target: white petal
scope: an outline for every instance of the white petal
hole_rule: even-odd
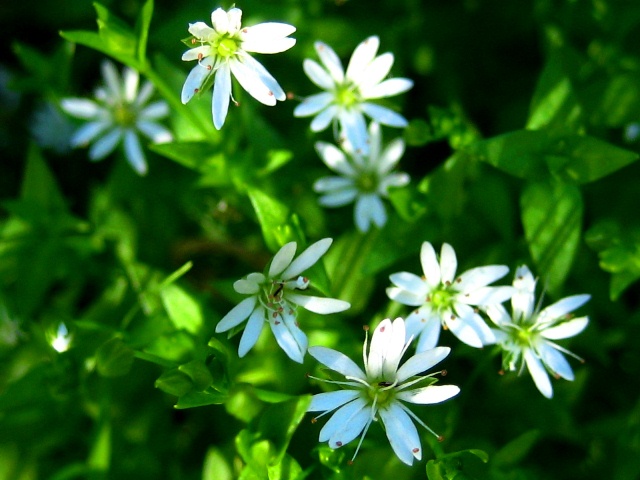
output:
[[[379,414],[385,427],[386,434],[392,448],[400,460],[407,465],[412,465],[414,458],[420,460],[422,456],[421,446],[419,436],[416,428],[409,416],[400,406],[399,402],[393,402],[386,408],[379,410]]]
[[[210,45],[202,45],[197,47],[192,48],[183,53],[181,60],[186,61],[202,60],[203,59],[211,56],[211,51],[212,49]]]
[[[232,8],[227,12],[228,20],[228,30],[231,36],[238,34],[241,27],[241,21],[242,13],[241,9],[237,8]]]
[[[140,111],[140,118],[144,118],[146,120],[152,120],[159,119],[165,117],[169,114],[169,108],[167,103],[163,101],[158,101],[151,104]]]
[[[379,195],[375,194],[369,195],[370,199],[371,206],[370,208],[371,214],[370,214],[374,224],[379,228],[381,228],[385,225],[387,221],[387,217],[386,210],[382,201]]]
[[[584,304],[590,299],[590,295],[586,294],[576,295],[564,298],[558,301],[542,310],[538,316],[538,323],[546,323],[560,318],[578,308]]]
[[[384,98],[394,96],[407,91],[412,88],[413,84],[412,80],[405,78],[393,78],[382,81],[381,83],[371,85],[361,86],[360,92],[363,98],[370,99]]]
[[[507,266],[499,265],[493,265],[491,266],[477,267],[466,271],[459,276],[460,281],[456,283],[456,288],[463,293],[468,293],[474,290],[487,285],[505,276],[509,270]],[[511,293],[505,299],[510,297],[513,293],[513,290],[505,290],[502,294]]]
[[[257,294],[260,290],[260,284],[256,282],[246,279],[241,279],[234,282],[233,287],[236,292],[241,294],[250,295]]]
[[[219,67],[215,75],[212,102],[212,116],[214,125],[217,130],[221,129],[225,122],[228,111],[229,104],[231,96],[231,75],[228,63],[222,63]]]
[[[300,294],[291,292],[286,292],[286,299],[312,312],[320,314],[326,314],[335,313],[347,310],[351,306],[348,302],[338,299],[310,296]]]
[[[237,60],[233,60],[229,62],[232,72],[242,87],[252,96],[257,100],[265,105],[272,106],[276,104],[276,98],[273,91],[269,88],[265,84],[262,78],[256,70]]]
[[[495,304],[486,306],[485,310],[490,320],[494,322],[497,326],[502,327],[513,325],[512,317],[507,311],[502,304]]]
[[[336,83],[342,83],[344,79],[344,71],[339,58],[333,49],[323,42],[317,41],[314,46],[322,62]]]
[[[71,146],[75,148],[79,146],[83,146],[91,142],[112,125],[110,121],[96,121],[94,122],[89,122],[82,126],[71,135],[70,142]]]
[[[408,291],[418,296],[425,296],[429,290],[429,288],[425,281],[420,277],[412,273],[406,272],[398,272],[389,276],[391,282],[400,288]]]
[[[125,68],[123,74],[124,99],[130,104],[134,103],[136,98],[138,89],[139,81],[139,76],[138,72],[130,68]]]
[[[432,288],[440,285],[441,281],[441,273],[440,264],[438,261],[435,250],[430,242],[423,242],[421,249],[420,256],[421,264],[426,281]],[[454,261],[455,259],[455,252],[454,254]]]
[[[388,196],[388,191],[389,187],[402,187],[410,183],[410,178],[408,174],[401,172],[397,173],[389,174],[381,179],[378,187],[378,191],[381,195]]]
[[[380,228],[386,223],[387,218],[384,206],[379,196],[375,194],[363,194],[358,199],[354,212],[356,224],[359,229],[364,232],[368,231],[369,224],[373,223]]]
[[[547,398],[552,398],[553,392],[550,380],[540,360],[534,356],[528,348],[524,353],[524,358],[528,369],[538,390]]]
[[[146,80],[143,84],[137,96],[134,101],[134,105],[139,108],[146,104],[151,97],[154,91],[154,87],[152,83]],[[158,103],[166,103],[162,101],[157,102]]]
[[[108,61],[103,61],[101,65],[102,73],[106,83],[106,86],[114,100],[123,98],[122,91],[122,87],[120,81],[120,77],[117,70],[115,66],[112,62]]]
[[[354,221],[358,230],[364,233],[368,232],[372,219],[371,219],[369,210],[366,202],[363,203],[363,196],[358,196],[355,204],[354,213]]]
[[[413,390],[398,392],[397,398],[404,401],[415,404],[435,404],[440,403],[449,399],[456,395],[460,392],[460,388],[453,385],[445,385],[441,386],[435,385],[431,385],[426,387]]]
[[[314,243],[305,249],[288,267],[282,274],[282,277],[288,279],[296,277],[316,263],[326,252],[332,243],[332,238],[324,238]]]
[[[390,287],[385,290],[389,298],[405,305],[414,306],[420,306],[424,304],[425,298],[422,296],[418,296],[412,293],[396,287]]]
[[[268,274],[269,278],[273,278],[281,274],[291,263],[295,254],[297,247],[296,242],[290,242],[281,247],[280,249],[276,254],[273,259],[270,266]]]
[[[316,142],[315,147],[318,154],[324,163],[332,170],[347,176],[352,176],[356,175],[356,172],[347,159],[346,155],[339,149],[335,145],[324,142]]]
[[[457,299],[462,302],[471,305],[483,306],[505,302],[505,301],[509,300],[516,291],[512,286],[499,286],[497,287],[481,287],[470,291],[466,293],[461,293],[457,295]]]
[[[357,390],[337,390],[339,391],[325,392],[318,394],[312,396],[311,402],[307,408],[307,412],[322,411],[331,411],[357,398],[361,393]]]
[[[300,104],[296,106],[293,113],[295,117],[304,117],[314,115],[327,107],[333,99],[333,95],[327,92],[323,92],[305,98]]]
[[[378,159],[377,164],[377,171],[381,174],[385,174],[395,167],[404,153],[405,149],[404,141],[400,138],[398,138],[389,143]]]
[[[249,350],[255,345],[259,338],[263,328],[265,312],[263,309],[259,308],[254,310],[251,314],[244,329],[239,345],[238,351],[238,355],[240,358],[244,357]]]
[[[220,333],[228,330],[238,325],[250,316],[256,306],[257,300],[256,295],[243,300],[224,316],[217,325],[215,329],[215,333]],[[262,307],[258,308],[263,311]]]
[[[207,41],[215,35],[215,30],[207,25],[206,23],[202,22],[196,22],[192,24],[189,24],[188,30],[191,34],[199,39]]]
[[[482,348],[484,345],[482,340],[476,331],[476,330],[467,320],[460,317],[451,318],[448,315],[444,320],[446,326],[458,339],[470,346],[477,348]]]
[[[276,80],[266,69],[262,64],[249,55],[244,54],[242,58],[243,63],[249,68],[257,73],[263,83],[272,93],[276,100],[283,101],[286,99],[286,94]]]
[[[335,191],[336,190],[353,189],[354,182],[352,179],[348,178],[333,176],[328,177],[323,177],[319,179],[314,182],[313,187],[314,191],[319,193]]]
[[[318,114],[312,121],[310,125],[310,129],[315,132],[318,132],[326,129],[333,119],[338,117],[339,110],[336,105],[330,105],[325,109]]]
[[[311,356],[327,367],[347,377],[351,377],[366,380],[366,375],[349,357],[335,350],[320,346],[312,346],[308,351]]]
[[[341,190],[332,192],[325,195],[319,198],[319,205],[330,208],[343,206],[353,202],[358,195],[358,191],[354,188],[349,188]]]
[[[136,125],[139,130],[154,143],[165,143],[173,141],[173,136],[170,130],[159,124],[154,122],[146,121],[139,121]]]
[[[146,174],[147,168],[146,160],[137,134],[133,130],[127,129],[124,134],[124,145],[125,155],[128,161],[135,171],[142,175]]]
[[[68,114],[78,118],[87,119],[91,119],[97,116],[103,108],[98,104],[92,100],[77,98],[66,98],[61,100],[60,104],[62,109]]]
[[[457,268],[457,260],[456,256],[455,251],[451,245],[447,243],[443,243],[441,248],[440,257],[441,279],[442,283],[453,282]]]
[[[366,402],[361,398],[356,398],[355,400],[345,405],[336,411],[321,430],[319,436],[319,441],[329,441],[329,446],[335,449],[348,443],[359,435],[366,425],[370,418],[370,414],[366,406]]]
[[[524,265],[517,268],[514,278],[513,285],[516,290],[513,295],[511,301],[513,314],[514,318],[523,318],[528,319],[532,316],[535,306],[535,291],[536,281],[528,267]]]
[[[428,370],[448,356],[451,350],[449,347],[436,347],[417,354],[411,357],[398,369],[396,379],[400,383],[418,374]]]
[[[365,69],[375,58],[379,45],[379,38],[376,36],[371,36],[366,39],[357,46],[352,55],[347,68],[346,78],[356,83]]]
[[[438,343],[439,338],[442,328],[442,321],[434,311],[431,316],[426,321],[418,339],[416,346],[416,352],[419,353],[435,348]]]
[[[191,70],[186,79],[181,92],[181,103],[186,104],[200,89],[207,76],[211,74],[213,70],[210,70],[205,67],[213,65],[213,59],[210,56],[198,64]]]
[[[226,11],[225,12],[222,8],[218,8],[212,12],[211,19],[213,27],[217,33],[222,34],[229,32],[229,17]]]
[[[122,137],[122,130],[119,128],[115,128],[99,139],[93,144],[89,150],[89,155],[90,159],[95,161],[104,158],[113,151],[120,141]]]
[[[401,115],[388,108],[368,102],[360,103],[360,108],[363,112],[374,120],[384,125],[392,127],[403,128],[408,125],[408,121]]]
[[[492,331],[474,309],[466,304],[456,303],[454,306],[455,311],[460,316],[460,320],[468,325],[473,329],[483,345],[486,345],[495,343],[495,338]]]
[[[379,84],[388,74],[393,64],[394,60],[393,54],[389,53],[384,53],[376,58],[362,71],[354,79],[354,83],[358,85],[360,88],[365,90],[371,88],[375,85]]]
[[[538,348],[538,352],[544,365],[553,373],[567,380],[572,381],[574,380],[574,374],[570,365],[564,356],[552,346],[542,341]]]
[[[352,109],[344,110],[345,109],[338,111],[338,118],[340,125],[340,133],[349,144],[353,153],[358,154],[368,154],[368,134],[364,117],[360,111]]]
[[[303,69],[306,74],[313,83],[322,89],[327,90],[333,90],[335,87],[335,81],[327,71],[315,61],[310,59],[305,59],[303,63]],[[333,98],[332,94],[326,93],[332,97]]]
[[[404,322],[400,317],[392,323],[390,319],[385,319],[375,328],[371,341],[367,361],[365,367],[368,378],[376,380],[385,380],[391,382],[395,381],[395,375],[403,349],[405,340],[405,331]]]
[[[267,22],[243,29],[242,38],[242,48],[246,51],[267,54],[279,53],[288,50],[295,44],[296,40],[291,38],[284,38],[296,31],[296,28],[288,24],[272,22]]]
[[[542,330],[541,335],[545,338],[554,340],[568,338],[572,337],[582,332],[588,326],[588,317],[580,317],[565,322],[559,325]]]
[[[278,316],[278,318],[269,322],[272,331],[278,344],[287,355],[291,359],[299,363],[303,362],[304,356],[307,346],[307,341],[306,336],[295,324],[295,317],[285,313]]]

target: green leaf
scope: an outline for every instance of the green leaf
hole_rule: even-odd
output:
[[[96,352],[96,366],[98,371],[102,376],[109,377],[114,377],[126,375],[132,367],[135,356],[134,350],[127,346],[121,339],[116,337],[109,340],[101,345]]]
[[[521,197],[521,204],[522,220],[526,238],[532,257],[545,281],[545,285],[553,292],[557,292],[569,272],[580,239],[583,207],[582,197],[577,187],[562,182],[539,182],[529,184],[525,189]]]
[[[311,395],[305,395],[290,400],[267,407],[261,416],[258,426],[258,430],[263,438],[269,439],[272,443],[275,449],[274,454],[275,462],[268,462],[271,464],[276,464],[281,461],[284,456],[293,435],[298,426],[304,417],[311,399]]]
[[[30,202],[46,212],[49,215],[56,212],[63,212],[67,210],[64,198],[57,185],[57,182],[47,166],[37,146],[31,144],[28,149],[26,168],[21,188],[21,199]]]
[[[526,127],[530,130],[536,130],[545,127],[556,130],[578,132],[581,127],[583,111],[575,92],[569,72],[570,68],[567,63],[564,52],[558,49],[552,49],[547,62],[539,78],[531,104],[529,116]]]
[[[270,150],[266,152],[267,163],[264,167],[260,168],[257,172],[257,176],[265,176],[270,174],[276,171],[281,168],[288,163],[293,159],[293,154],[290,150],[279,149],[275,150]]]
[[[448,480],[448,477],[446,475],[445,469],[441,462],[432,459],[427,462],[426,467],[426,472],[428,480]]]
[[[444,219],[450,219],[459,215],[462,213],[467,196],[466,182],[469,176],[472,165],[470,157],[462,153],[457,152],[445,161],[446,162],[434,172],[423,178],[418,187],[419,191],[426,195],[430,202],[429,206]]]
[[[144,4],[141,10],[136,23],[136,35],[137,39],[136,52],[138,61],[142,64],[146,64],[146,50],[151,20],[153,15],[154,5],[154,0],[147,0]]]
[[[536,430],[531,430],[519,436],[507,444],[494,454],[493,459],[493,465],[496,467],[511,467],[522,461],[541,437],[540,431]]]
[[[193,384],[189,376],[177,369],[172,369],[164,372],[155,382],[155,387],[165,392],[175,396],[180,397],[186,394],[193,388]]]
[[[270,250],[274,252],[278,250],[283,245],[291,241],[296,241],[300,246],[303,239],[302,233],[296,220],[290,214],[289,208],[283,203],[260,190],[256,189],[249,189],[248,194],[261,227],[265,242]]]
[[[592,95],[600,101],[593,114],[593,121],[600,124],[610,127],[621,127],[625,126],[629,123],[638,121],[640,109],[640,91],[637,87],[640,83],[640,75],[636,72],[623,72],[606,79],[600,87],[600,89]]]
[[[202,361],[196,360],[191,361],[191,362],[184,364],[179,367],[179,371],[187,375],[191,380],[196,390],[203,391],[209,387],[213,382],[213,378],[206,365]]]
[[[154,144],[150,145],[150,149],[161,155],[166,157],[186,167],[207,175],[207,185],[212,186],[221,186],[231,184],[231,179],[225,155],[214,145],[208,142],[173,142],[171,143]]]
[[[209,391],[202,392],[192,391],[181,396],[176,404],[173,408],[180,409],[185,409],[211,405],[219,405],[224,403],[227,399],[227,395],[222,393]]]
[[[600,223],[591,228],[585,235],[585,240],[590,248],[598,252],[600,268],[612,274],[610,286],[610,297],[614,302],[633,283],[640,279],[640,227],[636,225],[621,225],[611,220]]]
[[[203,469],[202,480],[234,480],[233,470],[232,467],[217,447],[209,447],[205,456],[205,459],[203,463]]]
[[[114,55],[136,58],[136,46],[137,40],[135,35],[129,26],[119,18],[114,15],[105,7],[95,1],[94,7],[98,16],[97,21],[100,36],[103,41],[103,45]]]
[[[548,161],[550,169],[558,178],[569,180],[579,184],[592,182],[608,175],[636,161],[639,157],[637,152],[629,151],[593,137],[575,135],[571,135],[559,141],[554,155],[549,157]]]
[[[299,464],[294,458],[287,454],[285,454],[281,460],[275,464],[270,464],[267,466],[268,480],[299,480],[306,477],[305,476]]]
[[[431,106],[428,109],[430,121],[431,135],[430,141],[436,141],[444,139],[448,139],[450,146],[455,149],[459,149],[471,144],[479,140],[480,135],[475,126],[469,121],[465,117],[460,109],[455,107],[448,109]],[[422,136],[426,133],[423,127]]]
[[[195,335],[202,326],[204,320],[200,303],[196,300],[185,289],[175,284],[169,284],[162,289],[160,293],[163,304],[171,320],[177,329],[183,329]]]

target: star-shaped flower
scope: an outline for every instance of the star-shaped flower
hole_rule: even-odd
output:
[[[169,114],[168,105],[163,101],[158,101],[148,104],[154,90],[153,85],[149,82],[145,82],[139,92],[139,73],[129,68],[125,68],[122,80],[114,64],[106,60],[102,64],[102,72],[106,85],[95,90],[95,101],[81,98],[66,98],[61,101],[61,108],[70,115],[89,121],[71,136],[71,147],[78,147],[93,143],[89,150],[89,158],[94,161],[101,160],[111,153],[122,140],[125,156],[133,168],[141,175],[147,173],[147,164],[139,139],[140,132],[154,143],[170,142],[173,138],[171,132],[156,121]]]
[[[331,238],[325,238],[311,245],[294,260],[297,246],[296,242],[286,243],[275,255],[266,274],[255,272],[233,283],[236,292],[250,296],[242,301],[222,318],[214,330],[219,333],[232,329],[248,318],[239,346],[238,354],[241,358],[255,345],[266,321],[268,323],[279,345],[292,360],[302,363],[308,344],[307,337],[297,324],[296,307],[300,306],[315,313],[326,314],[344,311],[351,306],[348,302],[336,299],[305,295],[298,291],[308,289],[311,280],[299,275],[316,263],[328,249],[332,242]]]
[[[588,323],[588,317],[571,318],[570,312],[585,304],[590,298],[589,294],[576,295],[564,298],[539,311],[535,307],[535,291],[536,281],[527,266],[520,266],[516,272],[513,283],[515,292],[511,299],[512,311],[510,315],[502,304],[489,305],[485,309],[487,314],[498,328],[494,330],[496,342],[503,350],[503,370],[522,372],[526,366],[540,392],[547,398],[551,398],[553,394],[552,386],[547,371],[555,377],[573,381],[574,377],[572,369],[562,353],[580,358],[552,341],[572,337],[583,331]]]
[[[411,336],[419,336],[417,347],[418,352],[430,349],[437,345],[442,325],[448,329],[463,342],[473,347],[479,348],[495,341],[493,333],[473,307],[500,303],[510,298],[514,288],[506,286],[487,286],[507,274],[509,267],[496,265],[473,268],[456,277],[457,261],[454,249],[447,243],[442,244],[441,254],[439,260],[431,243],[423,242],[420,256],[424,278],[408,272],[401,272],[390,275],[390,280],[396,286],[387,288],[387,293],[390,298],[400,303],[418,308],[407,317],[407,334]]]
[[[370,147],[368,155],[355,152],[347,141],[343,147],[348,156],[334,145],[318,141],[315,146],[318,153],[326,165],[341,176],[322,177],[315,182],[313,187],[315,191],[323,194],[318,201],[325,207],[339,207],[355,201],[354,217],[357,228],[365,233],[373,222],[379,228],[386,224],[387,217],[382,198],[387,198],[389,187],[401,187],[409,183],[410,177],[405,172],[391,173],[392,169],[396,166],[404,152],[405,145],[402,139],[398,138],[388,144],[384,150],[381,149],[381,133],[379,123],[371,122],[369,130]]]
[[[460,389],[455,385],[434,386],[435,379],[430,375],[419,375],[444,359],[451,352],[449,347],[438,347],[412,356],[399,368],[401,359],[412,339],[406,341],[405,324],[402,318],[397,318],[392,323],[390,319],[383,320],[374,331],[368,354],[366,338],[363,347],[364,371],[348,357],[336,350],[319,346],[309,347],[309,354],[330,369],[344,375],[345,381],[318,380],[344,386],[342,390],[321,393],[313,396],[307,411],[324,411],[318,418],[337,409],[321,430],[319,436],[319,442],[328,441],[329,447],[336,449],[360,436],[354,459],[372,422],[381,419],[392,448],[402,462],[411,465],[414,459],[421,460],[422,454],[420,438],[412,418],[434,435],[439,437],[403,403],[424,404],[434,404],[442,402],[458,394]]]
[[[311,123],[312,131],[322,131],[333,121],[339,124],[340,134],[345,136],[356,151],[367,152],[365,114],[381,124],[394,127],[407,127],[407,120],[396,112],[371,101],[376,99],[393,96],[405,92],[413,86],[413,82],[406,78],[395,78],[385,79],[393,65],[394,57],[392,53],[385,53],[376,57],[379,45],[379,37],[371,36],[358,45],[352,55],[345,73],[339,58],[332,48],[319,41],[315,43],[315,48],[324,67],[310,59],[305,59],[303,65],[305,72],[312,82],[325,91],[308,97],[294,109],[294,116],[299,117],[315,116]]]
[[[263,65],[253,58],[249,52],[268,54],[283,52],[294,46],[295,39],[287,37],[297,29],[289,24],[271,22],[261,23],[251,27],[241,27],[242,10],[234,7],[228,11],[219,8],[211,13],[212,28],[203,22],[190,24],[188,29],[192,36],[184,41],[192,48],[183,54],[182,60],[187,61],[197,60],[198,64],[191,70],[182,89],[181,100],[184,105],[197,93],[207,88],[213,83],[212,113],[214,126],[219,130],[223,126],[228,110],[229,102],[232,97],[231,78],[232,73],[244,89],[257,100],[266,105],[272,106],[276,104],[276,100],[284,101],[286,96],[279,84]]]

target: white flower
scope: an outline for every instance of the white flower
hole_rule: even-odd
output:
[[[580,358],[552,341],[572,337],[583,331],[588,323],[588,317],[572,318],[570,313],[584,304],[590,299],[590,295],[584,294],[567,297],[539,311],[535,307],[535,291],[536,281],[527,266],[521,266],[516,272],[513,283],[516,293],[511,297],[512,312],[511,316],[501,304],[490,305],[485,308],[487,315],[499,328],[494,330],[496,341],[503,350],[503,370],[523,372],[525,364],[538,389],[548,399],[554,394],[547,371],[557,378],[574,379],[573,371],[562,353]]]
[[[402,78],[385,79],[393,64],[394,58],[392,53],[385,53],[376,57],[379,45],[379,37],[371,36],[358,45],[352,55],[345,73],[339,58],[332,48],[319,41],[314,44],[324,68],[312,59],[305,59],[303,65],[304,71],[313,83],[325,91],[308,97],[294,109],[294,116],[299,117],[315,116],[311,124],[312,131],[322,131],[333,121],[339,123],[341,135],[345,136],[356,150],[367,152],[365,114],[383,125],[395,127],[407,127],[407,120],[399,114],[370,100],[393,96],[409,90],[414,84],[410,79]]]
[[[380,228],[386,223],[387,217],[382,198],[387,198],[389,187],[402,187],[410,182],[409,175],[403,172],[391,173],[404,153],[405,145],[402,139],[398,138],[391,142],[381,151],[381,133],[379,123],[373,122],[369,126],[370,150],[368,156],[354,151],[346,141],[343,149],[349,154],[350,162],[345,153],[332,144],[321,142],[315,144],[317,152],[326,165],[341,176],[322,177],[315,182],[313,187],[316,192],[323,194],[318,201],[321,205],[327,207],[339,207],[355,201],[354,218],[357,228],[363,232],[368,232],[371,222]]]
[[[61,108],[70,115],[89,121],[71,136],[71,147],[83,146],[93,142],[89,150],[89,158],[95,162],[105,157],[113,151],[119,143],[123,141],[125,156],[133,168],[140,174],[145,174],[147,170],[146,160],[140,144],[139,133],[150,139],[153,143],[164,143],[172,140],[172,133],[155,121],[168,115],[169,111],[168,106],[164,101],[158,101],[147,105],[154,89],[150,82],[145,82],[139,92],[139,73],[129,68],[125,68],[122,79],[112,62],[105,61],[101,64],[105,85],[96,89],[95,95],[96,101],[79,98],[66,98],[61,101]]]
[[[62,323],[60,323],[57,330],[56,335],[51,340],[51,345],[58,353],[62,353],[66,351],[70,348],[70,344],[72,339],[72,335],[68,331],[67,327]]]
[[[182,89],[181,100],[184,105],[198,92],[213,83],[212,113],[214,126],[219,129],[223,126],[228,110],[229,102],[232,97],[231,72],[244,89],[257,100],[266,105],[272,106],[276,104],[276,100],[284,101],[286,96],[279,84],[260,63],[247,52],[269,54],[283,52],[293,47],[296,39],[286,38],[296,30],[292,25],[269,22],[242,28],[241,23],[242,10],[233,7],[228,12],[218,7],[211,15],[212,28],[202,22],[191,23],[188,30],[193,36],[187,40],[193,47],[182,55],[182,61],[198,60],[198,64],[191,70]]]
[[[408,272],[401,272],[390,275],[390,280],[396,286],[387,288],[387,294],[392,299],[406,305],[419,307],[406,318],[408,336],[419,336],[417,347],[418,352],[435,347],[438,342],[441,326],[448,329],[463,342],[473,347],[479,348],[495,341],[494,334],[472,307],[500,303],[512,297],[513,287],[492,287],[488,285],[507,274],[509,267],[496,265],[473,268],[456,277],[457,261],[454,249],[447,243],[443,243],[439,262],[431,242],[423,242],[420,257],[424,278]]]
[[[393,323],[388,319],[383,320],[374,331],[368,355],[366,338],[363,347],[364,372],[348,357],[335,350],[319,346],[309,347],[309,354],[329,368],[345,376],[346,381],[319,380],[344,386],[344,390],[321,393],[313,396],[307,411],[324,411],[318,418],[337,409],[321,430],[319,436],[319,442],[328,441],[329,446],[334,449],[343,446],[360,436],[354,459],[373,420],[381,419],[392,448],[402,462],[411,465],[414,459],[421,460],[422,454],[420,439],[412,418],[431,433],[439,436],[401,402],[417,404],[434,404],[442,402],[458,394],[460,389],[455,385],[434,386],[433,374],[424,376],[419,375],[444,359],[451,352],[449,347],[439,347],[414,355],[399,367],[400,361],[411,340],[406,341],[404,320],[398,317]]]
[[[233,283],[236,292],[250,296],[242,301],[223,317],[217,325],[215,331],[219,333],[232,329],[248,318],[239,346],[238,354],[241,358],[255,345],[266,321],[269,325],[279,345],[292,360],[302,363],[308,344],[307,337],[297,324],[296,309],[298,305],[314,313],[326,314],[344,311],[350,307],[349,303],[341,300],[305,295],[298,292],[309,288],[310,280],[299,275],[304,271],[316,263],[328,249],[332,242],[331,238],[325,238],[311,245],[294,260],[297,244],[293,242],[285,244],[275,255],[266,274],[254,272]]]

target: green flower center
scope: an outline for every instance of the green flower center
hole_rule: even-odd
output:
[[[437,311],[443,311],[452,309],[454,304],[454,297],[457,292],[452,289],[450,285],[446,285],[438,288],[430,293],[427,300],[431,303],[432,308]]]
[[[367,193],[371,193],[376,191],[378,187],[378,180],[377,175],[373,172],[362,172],[356,181],[356,185],[357,189],[361,192]]]
[[[135,125],[136,117],[136,113],[130,105],[124,104],[119,104],[115,106],[113,113],[114,122],[123,127],[131,127]]]
[[[396,394],[395,386],[392,386],[392,382],[381,381],[373,384],[373,388],[368,390],[369,399],[373,402],[374,398],[378,407],[382,408],[390,404],[395,400]]]
[[[359,103],[361,101],[359,96],[356,90],[352,85],[348,84],[343,84],[338,87],[335,93],[336,103],[347,108]]]
[[[220,56],[227,58],[235,54],[239,48],[239,42],[235,39],[226,37],[218,40],[218,41],[213,43],[212,46],[215,52]]]

